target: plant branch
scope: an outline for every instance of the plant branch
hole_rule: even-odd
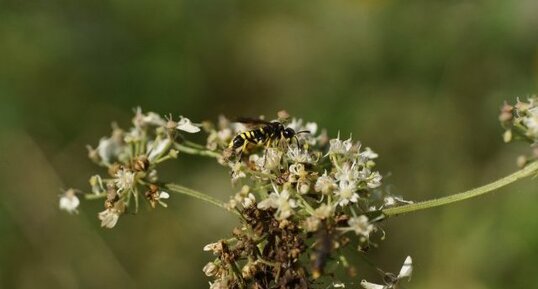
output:
[[[175,147],[178,151],[193,155],[197,155],[215,158],[217,158],[221,155],[218,153],[213,151],[192,147],[187,146],[180,144],[175,144]]]
[[[219,207],[235,214],[238,215],[238,212],[230,210],[226,207],[225,203],[213,197],[186,187],[175,184],[166,184],[165,183],[164,188],[170,191],[178,193],[192,197],[203,201]]]
[[[471,190],[436,199],[424,201],[416,203],[395,207],[385,209],[381,210],[382,214],[387,217],[398,215],[440,206],[446,205],[482,195],[488,193],[522,179],[530,176],[538,172],[538,162],[532,162],[522,169],[512,174],[488,184]]]

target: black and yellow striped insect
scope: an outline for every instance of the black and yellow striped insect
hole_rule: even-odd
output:
[[[302,131],[296,132],[291,128],[286,128],[281,122],[275,121],[270,122],[259,119],[240,118],[236,121],[250,124],[261,125],[258,128],[241,133],[235,136],[229,144],[229,148],[235,152],[237,149],[241,148],[241,152],[244,152],[249,144],[270,146],[274,143],[278,143],[281,139],[290,140],[300,133],[309,133],[309,131]]]

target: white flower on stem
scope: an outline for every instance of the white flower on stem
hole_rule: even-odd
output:
[[[203,272],[204,272],[206,276],[210,277],[214,275],[218,272],[218,267],[212,262],[208,262],[203,268]]]
[[[277,219],[281,220],[290,217],[293,213],[293,209],[297,207],[297,202],[293,199],[291,199],[288,191],[284,190],[278,193],[275,186],[275,191],[270,194],[267,199],[263,200],[259,202],[257,207],[262,210],[266,210],[270,208],[277,209],[275,214]]]
[[[108,165],[115,159],[117,159],[122,150],[122,145],[121,140],[114,136],[109,138],[101,138],[97,147],[95,150],[99,158],[103,164]]]
[[[223,250],[223,242],[221,241],[218,242],[210,243],[206,245],[203,247],[203,251],[209,252],[213,252],[215,255],[220,254]]]
[[[133,143],[142,141],[145,137],[146,133],[139,127],[132,127],[129,132],[125,134],[124,139],[125,142],[128,143]]]
[[[230,163],[229,164],[229,165],[231,169],[231,179],[232,183],[236,183],[239,179],[247,177],[244,171],[243,170],[243,162],[237,161],[236,162]]]
[[[167,205],[163,200],[169,199],[170,197],[169,193],[168,193],[164,191],[160,191],[158,194],[157,200],[161,206],[165,207],[166,209]]]
[[[327,175],[327,171],[325,171],[323,175],[319,177],[318,178],[314,187],[315,191],[326,195],[331,193],[337,186],[336,182],[335,181],[332,177]]]
[[[411,201],[408,201],[403,199],[403,198],[396,196],[388,196],[383,199],[384,204],[383,207],[389,207],[394,206],[401,203],[407,204],[411,204],[415,202]]]
[[[368,187],[372,189],[381,186],[381,183],[382,177],[379,172],[375,171],[376,172],[371,173],[369,177],[367,178],[366,183]]]
[[[368,282],[366,280],[362,280],[360,284],[364,289],[388,289],[392,288],[386,285],[382,285]]]
[[[262,158],[264,161],[264,168],[271,170],[278,168],[280,164],[282,157],[282,152],[276,148],[267,148],[265,151],[264,157]]]
[[[351,165],[349,162],[345,162],[335,174],[335,177],[338,181],[343,182],[341,181],[348,182],[354,182],[358,180],[360,175],[360,174],[355,162],[354,161]]]
[[[196,133],[200,131],[200,128],[194,125],[189,119],[182,116],[180,116],[180,119],[178,123],[177,124],[176,129],[184,131],[190,133]]]
[[[365,162],[368,160],[372,160],[378,158],[378,154],[376,153],[368,147],[366,147],[364,151],[359,154],[359,155],[363,160]]]
[[[92,192],[93,193],[97,195],[105,192],[105,189],[103,184],[102,179],[99,175],[95,175],[91,177],[90,176],[89,182],[92,189],[91,188]]]
[[[363,288],[368,289],[395,289],[399,288],[399,283],[402,279],[406,278],[410,279],[412,274],[413,269],[412,258],[409,256],[407,256],[402,267],[401,266],[400,273],[396,276],[391,273],[384,274],[391,277],[385,280],[386,285],[382,285],[368,282],[366,280],[362,280],[360,284]]]
[[[367,237],[369,237],[369,234],[375,229],[374,225],[370,224],[368,219],[365,215],[361,215],[357,217],[353,217],[348,220],[349,230],[350,230],[354,231],[356,235]]]
[[[312,163],[312,158],[308,151],[306,150],[300,149],[300,148],[296,146],[292,146],[288,149],[287,154],[287,156],[292,162],[297,163]]]
[[[118,193],[120,193],[126,190],[131,190],[135,185],[135,173],[127,169],[123,168],[122,168],[115,173],[115,177],[114,181],[118,189]]]
[[[293,178],[293,181],[304,180],[308,178],[309,172],[306,170],[304,165],[300,163],[296,164],[293,164],[289,166],[289,171],[291,174]]]
[[[306,218],[304,222],[303,223],[303,228],[308,232],[314,232],[318,230],[321,221],[320,220],[320,219],[314,216],[309,216],[311,217]]]
[[[210,283],[210,289],[227,289],[229,288],[227,279],[219,279],[214,282],[215,283]]]
[[[353,146],[352,142],[351,137],[348,139],[344,141],[340,140],[339,136],[335,139],[331,139],[329,142],[330,146],[328,154],[342,154],[342,155],[347,153],[351,150]]]
[[[338,201],[338,205],[343,206],[347,205],[351,202],[354,203],[358,202],[359,196],[356,192],[356,183],[354,182],[344,181],[340,181],[338,189],[335,191],[335,195],[339,197]]]
[[[333,207],[330,206],[324,203],[314,210],[314,212],[313,216],[317,218],[322,220],[327,218],[332,215],[333,211]]]
[[[98,212],[98,217],[101,221],[101,226],[107,228],[112,228],[116,225],[120,215],[122,214],[125,208],[125,203],[124,205],[123,201],[119,201],[111,208],[109,208],[99,213]]]
[[[523,122],[528,129],[527,134],[530,137],[536,140],[538,137],[538,107],[534,107],[528,110],[528,114],[527,116],[523,118]]]
[[[406,278],[410,279],[412,274],[413,270],[412,258],[409,256],[407,256],[402,266],[398,275],[398,279],[401,279]]]
[[[170,147],[172,143],[171,139],[167,137],[163,137],[165,138],[158,138],[154,141],[150,143],[149,142],[147,148],[148,154],[147,152],[148,157],[147,157],[150,162],[152,162],[156,160],[162,156],[167,152]]]
[[[59,204],[59,208],[66,211],[71,214],[74,213],[78,213],[77,209],[80,203],[80,201],[76,195],[76,193],[74,189],[69,189],[63,193],[60,197]]]
[[[98,216],[101,221],[101,226],[104,227],[108,228],[112,228],[116,225],[119,218],[119,212],[113,209],[106,209],[98,214]]]
[[[145,114],[142,111],[141,107],[137,107],[135,111],[135,115],[133,119],[133,124],[137,127],[143,127],[148,125],[159,126],[163,126],[166,124],[166,120],[164,120],[161,116],[154,112],[149,112]]]
[[[318,127],[317,123],[313,122],[307,122],[304,128],[304,130],[308,130],[311,135],[315,135],[317,133]]]
[[[256,200],[255,196],[251,193],[249,193],[248,196],[243,199],[241,203],[244,208],[247,208],[253,205],[256,201]]]

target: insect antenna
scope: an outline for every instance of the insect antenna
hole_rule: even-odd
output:
[[[306,133],[310,134],[311,132],[308,130],[304,130],[296,132],[296,134]]]

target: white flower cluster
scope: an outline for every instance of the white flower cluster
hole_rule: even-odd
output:
[[[264,144],[256,146],[243,153],[241,158],[221,162],[231,168],[232,183],[241,182],[248,190],[243,189],[231,199],[229,206],[235,208],[240,204],[245,208],[252,204],[263,210],[274,210],[276,219],[280,220],[291,219],[298,222],[305,232],[316,232],[322,223],[334,223],[338,216],[347,216],[347,222],[338,224],[340,233],[354,232],[361,241],[368,242],[370,234],[377,228],[368,219],[365,214],[372,210],[378,210],[385,205],[389,206],[395,202],[384,204],[384,199],[393,199],[392,195],[379,197],[379,192],[374,199],[373,192],[381,186],[382,176],[375,168],[375,159],[379,156],[369,147],[362,149],[360,142],[355,142],[350,138],[342,140],[339,136],[330,140],[324,130],[320,135],[317,123],[294,118],[286,126],[296,132],[309,132],[296,134],[294,138],[289,139],[279,138],[268,147]],[[210,130],[207,147],[225,149],[236,135],[254,128],[231,122],[221,116],[217,130]],[[245,206],[243,200],[249,200]]]
[[[132,122],[133,126],[127,131],[121,129],[114,123],[111,135],[100,139],[98,146],[94,148],[88,146],[89,158],[99,165],[106,168],[109,176],[105,178],[98,175],[90,177],[91,192],[85,196],[90,199],[105,198],[105,210],[98,214],[102,227],[111,228],[115,226],[119,218],[131,204],[134,199],[135,213],[138,209],[140,196],[146,199],[152,208],[157,204],[167,207],[163,200],[169,198],[169,194],[161,190],[157,184],[158,178],[156,166],[169,159],[177,158],[178,152],[175,148],[180,141],[179,132],[195,133],[200,131],[199,125],[194,124],[187,118],[180,116],[179,121],[175,121],[170,117],[166,119],[153,112],[143,113],[141,109],[137,108]],[[79,202],[73,190],[68,190],[60,197],[60,208],[71,213],[76,212]]]
[[[532,96],[525,101],[517,100],[517,104],[513,105],[505,104],[501,109],[501,113],[499,117],[500,123],[507,129],[504,135],[504,139],[507,143],[512,140],[524,140],[532,144],[536,144],[538,141],[538,96]]]

